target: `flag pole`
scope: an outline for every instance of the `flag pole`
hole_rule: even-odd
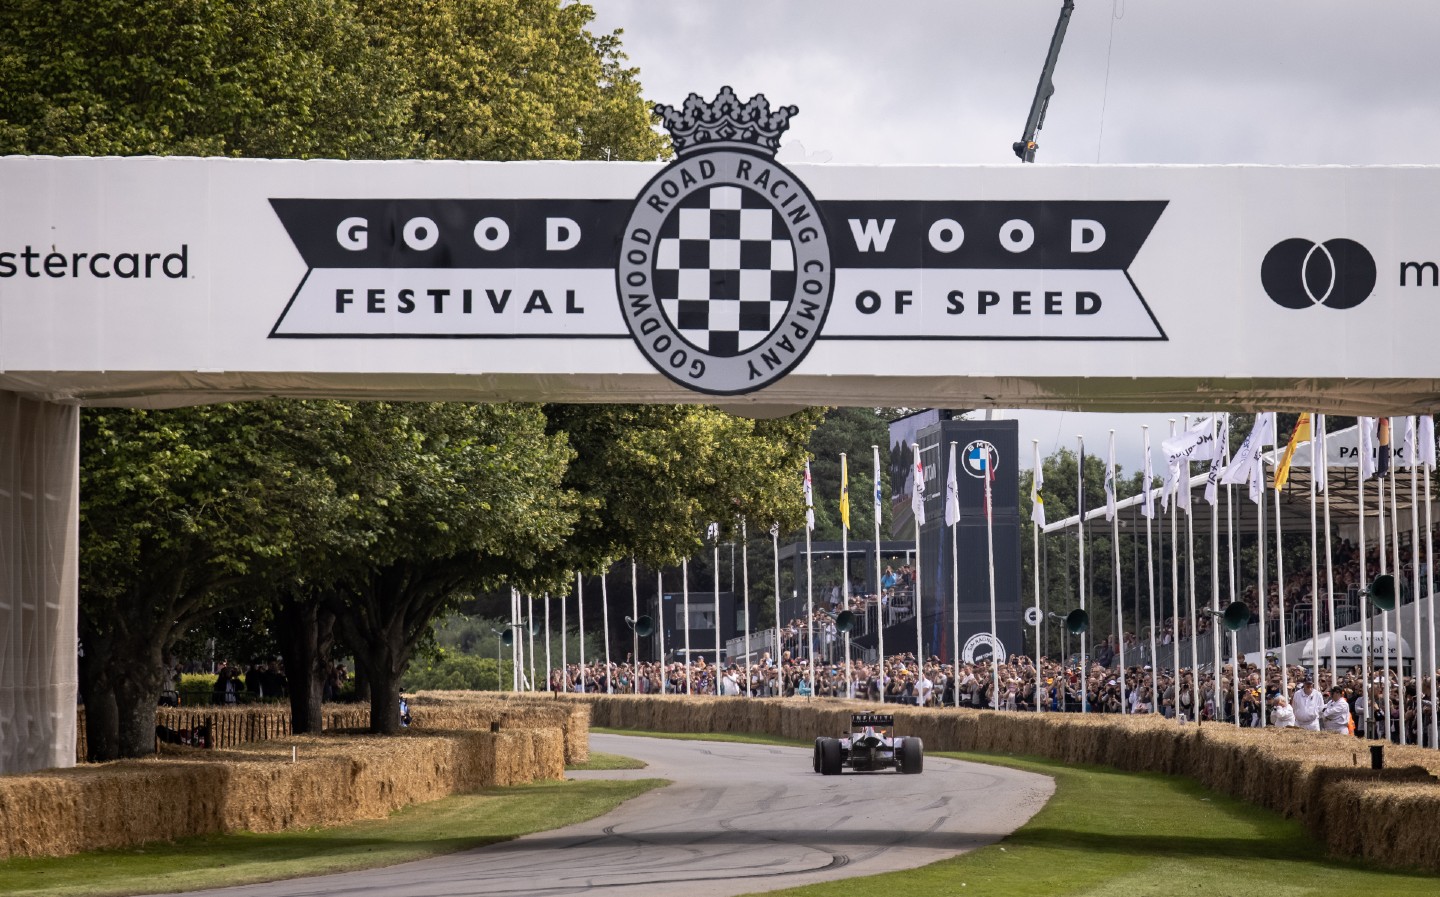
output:
[[[1150,437],[1148,425],[1142,425],[1144,451],[1143,474],[1143,485],[1144,493],[1143,506],[1146,523],[1146,550],[1150,637],[1150,649],[1152,681],[1151,713],[1160,713],[1158,646],[1156,619],[1156,603],[1153,540],[1153,511],[1151,453]]]
[[[1412,648],[1415,690],[1416,732],[1415,742],[1417,746],[1424,745],[1425,739],[1422,664],[1425,654],[1420,609],[1419,546],[1420,542],[1418,496],[1418,460],[1415,453],[1416,445],[1415,433],[1416,417],[1407,416],[1406,442],[1407,462],[1410,467],[1410,489],[1412,536],[1411,541],[1412,593],[1415,642]]]
[[[1210,544],[1211,566],[1211,607],[1210,626],[1212,646],[1212,661],[1213,685],[1212,696],[1216,722],[1223,718],[1221,629],[1220,618],[1219,506],[1218,485],[1219,470],[1224,458],[1224,447],[1221,440],[1228,444],[1228,416],[1222,426],[1220,413],[1212,414],[1212,434],[1214,439],[1213,456],[1206,486],[1206,498],[1211,506],[1211,533]]]
[[[602,599],[602,629],[604,645],[605,665],[605,693],[612,693],[612,681],[610,640],[610,631],[608,617],[608,603],[607,576],[608,568],[604,568],[600,576]]]
[[[958,672],[960,661],[959,628],[958,615],[959,605],[958,560],[958,480],[956,470],[956,459],[957,443],[953,439],[950,443],[949,466],[947,475],[946,522],[951,531],[952,555],[952,639],[949,653],[952,667],[952,697],[954,706],[959,707]]]
[[[682,594],[684,629],[684,645],[685,657],[684,661],[685,695],[693,695],[691,639],[691,618],[689,606],[688,577],[688,557],[682,560]]]
[[[1043,526],[1043,500],[1040,496],[1039,484],[1043,478],[1037,438],[1032,440],[1033,461],[1032,480],[1032,518],[1033,552],[1032,567],[1034,586],[1035,628],[1034,656],[1035,678],[1035,713],[1041,713],[1043,680],[1041,662],[1041,625],[1044,617],[1041,608],[1040,543]],[[958,675],[959,659],[957,634],[957,649],[954,656],[954,668],[956,677],[955,700],[958,707]],[[1033,505],[1040,502],[1039,515]],[[956,624],[958,630],[958,607],[957,603]]]
[[[916,688],[923,677],[923,669],[924,663],[922,626],[923,622],[921,540],[921,528],[923,520],[923,470],[918,443],[912,443],[914,463],[914,495],[917,506],[914,526],[915,536],[913,582],[913,610],[915,615],[917,644],[915,655],[917,665],[916,676]]]
[[[579,658],[581,693],[587,693],[585,661],[584,613],[583,598],[583,584],[582,575],[577,571],[576,578],[576,588],[577,594],[579,646],[578,650]]]
[[[722,635],[720,589],[719,544],[720,533],[718,521],[713,525],[712,552],[714,613],[713,618],[715,629],[715,646],[716,650],[715,667],[711,676],[714,693],[717,697],[721,695],[721,641]]]
[[[1383,685],[1383,712],[1385,724],[1384,739],[1388,740],[1392,737],[1390,677],[1390,648],[1388,611],[1381,612],[1382,641],[1382,661],[1384,666]],[[1377,509],[1378,531],[1377,538],[1379,550],[1380,574],[1384,575],[1389,571],[1385,519],[1386,512],[1385,487],[1385,479],[1384,474],[1377,476],[1377,488],[1378,504]]]
[[[545,689],[548,693],[552,688],[551,684],[553,668],[550,605],[550,597],[547,590],[544,594],[544,611],[546,636],[545,641],[545,660],[546,682]]]
[[[744,604],[744,651],[746,659],[746,697],[752,697],[752,658],[750,644],[750,633],[751,627],[748,576],[748,530],[746,518],[742,517],[741,522],[742,564],[742,592]]]
[[[1179,475],[1177,470],[1174,474],[1176,481],[1176,493],[1170,500],[1171,541],[1172,619],[1172,689],[1174,693],[1174,708],[1176,723],[1182,722],[1179,698],[1181,686],[1179,645],[1181,632],[1180,591],[1178,540],[1178,519],[1180,511],[1179,505],[1178,484]],[[1176,419],[1169,419],[1171,439],[1176,435]]]
[[[808,523],[805,530],[805,539],[807,602],[806,628],[807,640],[807,648],[806,653],[810,694],[813,698],[815,691],[814,621],[813,600],[812,534]]]
[[[1190,645],[1192,682],[1191,687],[1192,700],[1191,711],[1195,721],[1199,720],[1200,702],[1198,659],[1198,602],[1196,578],[1195,546],[1192,492],[1190,487],[1191,465],[1188,457],[1183,463],[1183,474],[1177,483],[1177,489],[1183,489],[1185,497],[1184,507],[1186,520],[1188,585]],[[1189,430],[1189,415],[1184,418],[1184,429]]]
[[[512,635],[511,647],[512,661],[512,692],[518,691],[519,687],[520,667],[520,657],[518,653],[523,647],[523,642],[517,635],[519,611],[517,590],[512,586],[510,590],[510,631]]]
[[[660,686],[662,696],[668,692],[668,672],[665,661],[666,656],[665,645],[664,605],[663,584],[663,571],[657,566],[656,574],[657,588],[657,609],[658,655],[657,659],[660,669]]]
[[[1315,415],[1312,413],[1311,464],[1309,490],[1311,550],[1311,565],[1312,655],[1311,676],[1319,689],[1321,681],[1320,676],[1321,654],[1319,642],[1320,627],[1319,578],[1319,541],[1318,496],[1316,478],[1315,450],[1317,443],[1314,437]],[[1339,682],[1333,664],[1330,668],[1332,682]],[[1332,629],[1331,645],[1335,640]]]
[[[1289,633],[1286,626],[1285,585],[1283,570],[1283,553],[1282,536],[1283,522],[1279,487],[1274,492],[1275,522],[1275,565],[1277,589],[1278,617],[1278,625],[1280,629],[1280,656],[1282,692],[1289,698],[1292,694],[1289,687],[1288,654],[1287,642]],[[1272,412],[1272,430],[1275,435],[1275,446],[1279,449],[1278,413]]]
[[[1112,427],[1109,431],[1109,448],[1107,476],[1111,485],[1107,495],[1107,510],[1112,527],[1112,564],[1114,580],[1113,603],[1114,627],[1117,643],[1119,662],[1119,679],[1121,694],[1121,715],[1129,714],[1127,670],[1125,662],[1122,583],[1119,544],[1119,520],[1115,508],[1115,431]]]
[[[998,635],[998,626],[994,555],[993,522],[993,459],[987,450],[984,465],[985,500],[987,542],[987,559],[990,607],[991,661],[996,711],[1003,709],[999,668],[1001,661],[1001,642]]]
[[[1362,643],[1362,687],[1365,700],[1366,716],[1364,730],[1366,738],[1374,738],[1373,724],[1375,709],[1373,705],[1373,688],[1370,679],[1370,670],[1373,651],[1373,632],[1370,623],[1370,602],[1365,590],[1368,586],[1367,551],[1364,525],[1366,509],[1366,469],[1368,449],[1365,433],[1368,426],[1366,419],[1357,417],[1357,433],[1360,467],[1357,478],[1357,500],[1358,504],[1357,525],[1357,534],[1361,592],[1359,596]]]
[[[568,625],[566,596],[561,595],[560,599],[561,617],[561,629],[562,679],[563,691],[567,693],[571,690],[568,669]]]
[[[1407,745],[1407,736],[1404,711],[1404,667],[1400,636],[1403,631],[1403,617],[1400,608],[1401,589],[1403,572],[1399,557],[1398,490],[1393,451],[1389,471],[1390,500],[1392,568],[1396,590],[1395,624],[1393,632],[1396,636],[1394,656],[1396,672],[1396,685],[1400,693],[1396,703],[1399,714],[1399,725],[1395,727],[1399,745]],[[1386,620],[1386,644],[1390,642],[1390,624],[1387,611]],[[1387,646],[1387,676],[1390,671]],[[1387,684],[1387,705],[1390,700],[1390,692]],[[1390,431],[1393,446],[1393,422]]]
[[[884,631],[886,623],[885,617],[886,613],[881,565],[881,522],[882,512],[881,473],[879,449],[878,445],[872,445],[873,463],[874,509],[874,553],[875,557],[878,671],[880,688],[880,701],[884,702],[885,677]]]
[[[537,688],[535,673],[535,655],[534,642],[535,634],[533,593],[526,591],[527,610],[526,629],[528,633],[528,665],[530,676],[530,691],[535,692]]]
[[[632,611],[631,620],[632,642],[631,663],[632,673],[631,677],[632,693],[639,693],[640,654],[639,649],[639,640],[640,636],[637,628],[640,617],[638,610],[638,564],[636,558],[632,555]]]
[[[1435,597],[1434,581],[1433,516],[1431,504],[1431,481],[1435,465],[1436,447],[1434,417],[1428,414],[1421,418],[1421,457],[1425,470],[1424,485],[1427,583],[1426,594],[1430,596],[1430,625],[1428,629],[1428,642],[1430,661],[1427,665],[1431,699],[1430,744],[1431,748],[1440,748],[1440,693],[1437,689],[1440,665],[1436,652],[1436,609],[1440,604]],[[1417,644],[1416,651],[1423,651]]]
[[[782,660],[781,616],[779,595],[780,587],[778,548],[779,525],[777,521],[772,524],[771,530],[774,567],[774,600],[775,622],[775,634],[772,645],[773,652],[772,663],[783,667]]]
[[[850,592],[848,572],[848,532],[849,528],[848,465],[846,452],[841,454],[841,480],[842,566],[842,590],[841,611],[849,611]],[[846,681],[846,699],[853,699],[854,695],[851,665],[850,633],[848,629],[844,632]]]
[[[1230,599],[1232,603],[1239,600],[1235,550],[1235,511],[1233,503],[1233,487],[1227,484],[1225,494],[1226,500],[1227,542]],[[1241,726],[1240,714],[1241,660],[1238,650],[1238,633],[1234,629],[1229,632],[1232,670],[1232,713],[1237,729]],[[1227,438],[1227,465],[1230,463]]]
[[[1077,519],[1078,545],[1079,602],[1081,611],[1086,608],[1085,545],[1084,458],[1084,434],[1077,434],[1079,450],[1077,470],[1077,507],[1079,514]],[[1087,661],[1087,631],[1081,631],[1080,636],[1080,648],[1079,677],[1081,688],[1081,714],[1088,712],[1088,681],[1089,665]]]
[[[1330,496],[1328,480],[1328,415],[1319,415],[1319,443],[1312,443],[1312,479],[1317,468],[1320,472],[1320,486],[1323,497],[1323,525],[1325,537],[1325,555],[1327,586],[1327,609],[1330,633],[1330,668],[1333,682],[1338,680],[1337,638],[1339,629],[1334,602],[1334,574]]]

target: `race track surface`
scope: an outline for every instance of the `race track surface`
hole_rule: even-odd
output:
[[[591,735],[592,749],[639,758],[650,764],[645,770],[569,773],[574,778],[666,778],[675,784],[646,794],[595,820],[468,852],[377,870],[210,891],[232,897],[317,897],[322,894],[379,897],[459,897],[463,895],[511,895],[515,897],[590,894],[630,897],[721,897],[916,867],[994,842],[1032,817],[1053,792],[1053,781],[1045,776],[927,756],[923,774],[871,773],[824,777],[812,772],[811,749],[598,735]]]

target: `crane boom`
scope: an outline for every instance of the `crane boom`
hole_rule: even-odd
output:
[[[1033,162],[1038,145],[1035,141],[1036,133],[1042,128],[1049,101],[1054,92],[1052,77],[1074,7],[1074,0],[1064,0],[1028,116],[1024,134],[1021,140],[1012,145],[1012,149],[1022,162]]]

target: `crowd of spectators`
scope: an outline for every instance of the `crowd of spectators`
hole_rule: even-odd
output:
[[[1335,676],[1322,667],[1319,680],[1311,683],[1306,669],[1292,665],[1284,672],[1273,664],[1265,675],[1257,665],[1241,663],[1238,675],[1229,663],[1220,668],[1220,703],[1215,703],[1215,676],[1209,667],[1200,668],[1198,684],[1190,668],[1181,668],[1178,679],[1166,669],[1156,671],[1146,664],[1121,671],[1117,663],[1101,663],[1098,656],[1082,671],[1080,664],[1014,655],[999,665],[999,696],[989,658],[955,666],[932,656],[920,665],[912,654],[893,655],[882,664],[853,660],[848,664],[817,658],[813,679],[806,658],[784,650],[778,659],[765,652],[748,669],[741,663],[716,664],[698,658],[687,670],[683,662],[635,664],[629,657],[608,667],[602,661],[552,672],[550,689],[587,692],[709,694],[721,695],[845,697],[902,704],[1034,711],[1038,697],[1042,712],[1149,713],[1190,721],[1236,723],[1243,727],[1285,724],[1347,732],[1396,739],[1404,726],[1406,743],[1425,744],[1433,699],[1427,675],[1418,678],[1389,673],[1390,712],[1388,725],[1385,711],[1386,671],[1373,669],[1368,689],[1358,667]],[[1421,697],[1425,726],[1416,715],[1416,694]]]

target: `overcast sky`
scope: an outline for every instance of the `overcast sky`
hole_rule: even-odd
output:
[[[1054,78],[1056,89],[1039,141],[1038,163],[1440,164],[1440,0],[1078,0]],[[912,2],[761,0],[593,0],[597,31],[624,29],[623,43],[650,100],[679,105],[692,90],[710,98],[725,84],[744,98],[764,92],[773,104],[798,105],[782,161],[1019,165],[1009,147],[1019,139],[1061,3],[1057,0],[925,0]],[[1119,452],[1123,467],[1139,467],[1139,416],[1019,411],[1022,448],[1036,437],[1046,453],[1085,432],[1087,447],[1104,445],[1110,427],[1129,436]],[[1167,413],[1148,417],[1155,435],[1168,433]]]

